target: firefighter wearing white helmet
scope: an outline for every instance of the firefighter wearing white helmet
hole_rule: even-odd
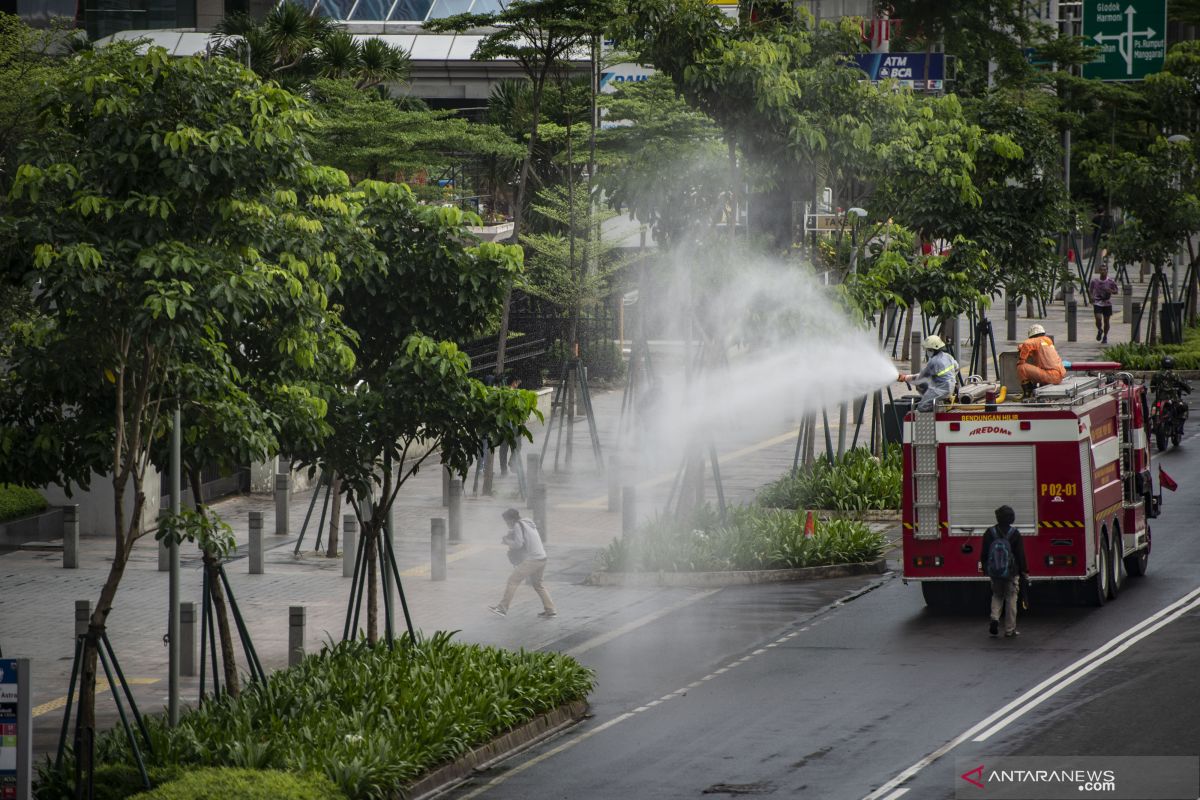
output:
[[[1025,395],[1030,396],[1038,385],[1059,385],[1065,377],[1065,368],[1052,339],[1046,332],[1043,326],[1035,323],[1028,329],[1027,338],[1018,348],[1017,374]]]
[[[920,411],[932,411],[939,400],[947,397],[952,393],[959,370],[959,364],[947,350],[944,342],[938,335],[930,335],[922,343],[922,348],[927,351],[928,359],[924,368],[917,374],[899,374],[898,378],[900,382],[916,381],[917,389],[923,393],[916,407]]]

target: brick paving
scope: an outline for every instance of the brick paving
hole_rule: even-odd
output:
[[[498,516],[507,505],[521,505],[514,475],[497,479],[494,497],[470,496],[471,480],[464,500],[463,543],[449,546],[448,581],[429,580],[429,518],[447,516],[441,501],[441,474],[435,463],[407,482],[397,499],[395,548],[414,625],[424,631],[457,630],[461,640],[511,647],[566,649],[696,594],[695,588],[595,588],[582,583],[595,567],[596,552],[620,533],[621,514],[607,511],[607,484],[593,463],[584,423],[576,424],[575,462],[571,470],[553,471],[553,446],[547,457],[549,564],[545,580],[561,613],[555,621],[538,620],[539,603],[527,587],[520,588],[508,619],[497,619],[486,608],[499,599],[509,567],[499,540],[504,528]],[[308,651],[341,637],[351,579],[342,577],[342,562],[312,552],[319,502],[299,558],[292,553],[312,492],[294,494],[289,507],[291,537],[274,537],[274,502],[269,495],[242,495],[218,502],[214,508],[234,527],[240,551],[226,568],[260,656],[268,671],[285,665],[289,605],[306,606]],[[81,541],[80,570],[61,569],[61,551],[20,549],[0,556],[0,643],[6,655],[34,658],[37,750],[47,753],[56,739],[72,656],[73,607],[75,599],[95,599],[107,573],[112,544],[109,539],[86,537]],[[110,619],[109,635],[143,709],[158,710],[166,701],[166,573],[157,572],[157,544],[149,535],[136,545]],[[731,502],[745,502],[761,486],[791,468],[795,441],[795,428],[759,426],[745,420],[715,435],[726,495]],[[1054,303],[1042,323],[1055,335],[1064,358],[1081,361],[1099,356],[1089,306],[1080,306],[1079,342],[1067,343],[1063,304]],[[675,474],[675,465],[664,465],[661,472],[640,484],[638,516],[645,519],[663,507]],[[265,575],[249,575],[245,553],[249,511],[262,511],[265,519]],[[593,392],[600,436],[605,445],[613,443],[623,394],[618,390]],[[200,604],[200,560],[194,548],[183,547],[181,598]],[[1129,329],[1117,305],[1109,343],[1129,340]],[[993,315],[998,348],[1006,349],[1002,303]],[[104,697],[97,708],[102,721],[116,721],[110,698]],[[182,679],[183,701],[196,699],[197,679]],[[1031,319],[1017,320],[1021,339]]]

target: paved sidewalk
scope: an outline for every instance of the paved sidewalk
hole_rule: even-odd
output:
[[[573,468],[555,472],[553,442],[545,461],[549,508],[547,585],[561,613],[549,622],[535,617],[540,607],[532,591],[522,586],[507,620],[488,613],[487,606],[498,601],[510,568],[499,540],[504,531],[499,513],[509,505],[521,505],[514,475],[497,479],[494,497],[471,497],[469,478],[464,506],[463,543],[449,547],[448,581],[434,583],[429,578],[429,518],[442,517],[440,468],[433,462],[404,485],[396,505],[396,550],[413,624],[422,631],[456,630],[461,640],[518,648],[562,650],[587,660],[586,652],[605,638],[665,609],[702,598],[706,591],[686,588],[607,588],[582,585],[595,566],[596,553],[620,534],[621,514],[607,511],[607,483],[593,461],[585,423],[577,419]],[[295,494],[289,507],[291,537],[274,537],[274,500],[268,495],[237,496],[217,503],[215,509],[233,526],[241,549],[226,569],[265,668],[272,669],[285,665],[289,605],[304,605],[308,612],[307,648],[315,652],[323,642],[341,639],[351,579],[342,577],[342,562],[312,552],[319,502],[299,557],[291,554],[312,495],[308,492]],[[80,570],[62,570],[60,551],[21,550],[0,556],[0,642],[6,655],[34,658],[37,749],[44,754],[54,747],[71,664],[74,601],[95,599],[107,573],[112,544],[107,538],[85,538],[81,543]],[[144,710],[158,710],[166,701],[166,573],[157,572],[157,543],[148,535],[136,546],[110,618],[110,637]],[[795,444],[795,427],[741,418],[711,435],[720,455],[723,484],[730,503],[746,502],[760,486],[791,468]],[[1087,306],[1080,307],[1079,343],[1067,343],[1062,302],[1052,304],[1043,323],[1056,338],[1065,359],[1094,359],[1100,352]],[[666,462],[638,487],[638,516],[644,520],[663,508],[679,464]],[[265,575],[249,575],[245,549],[250,510],[264,512],[266,540]],[[609,449],[614,442],[623,394],[619,390],[593,393],[601,442]],[[196,550],[185,545],[182,561],[182,599],[200,603],[200,560]],[[1109,343],[1130,338],[1118,306]],[[110,698],[97,705],[102,723],[116,721]],[[197,680],[184,678],[183,699],[190,702],[196,698]],[[1004,333],[1002,304],[992,322],[998,335]],[[1031,320],[1021,318],[1017,329],[1021,336]],[[996,338],[1001,350],[1015,346]]]

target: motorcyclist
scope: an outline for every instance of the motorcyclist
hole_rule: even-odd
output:
[[[899,373],[898,382],[915,381],[918,390],[923,392],[916,409],[923,412],[932,411],[939,400],[948,397],[952,392],[955,385],[955,379],[959,371],[959,364],[947,350],[945,342],[938,335],[929,335],[922,343],[922,347],[927,353],[927,363],[920,373],[914,374]]]
[[[1191,388],[1189,384],[1174,373],[1175,360],[1171,355],[1162,356],[1160,370],[1156,372],[1151,381],[1151,388],[1154,393],[1156,402],[1160,400],[1175,400],[1182,394],[1190,394]]]

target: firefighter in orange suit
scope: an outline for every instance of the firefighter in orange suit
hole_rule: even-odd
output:
[[[1028,338],[1019,346],[1017,371],[1018,377],[1028,396],[1037,385],[1060,384],[1065,376],[1064,366],[1052,340],[1046,333],[1042,325],[1034,324],[1028,329]]]

